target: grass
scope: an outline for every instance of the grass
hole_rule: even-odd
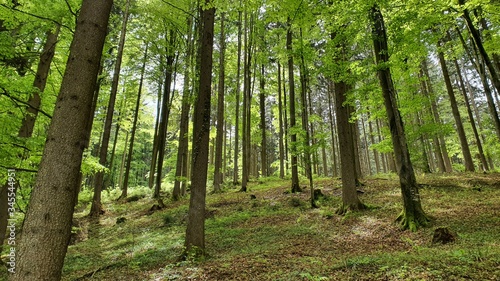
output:
[[[145,214],[155,202],[149,195],[137,201],[127,203],[113,201],[113,192],[104,199],[106,212],[98,222],[87,219],[88,208],[84,194],[75,217],[79,224],[75,229],[81,241],[69,247],[63,271],[63,280],[458,280],[500,280],[500,274],[500,202],[500,174],[453,174],[449,175],[428,175],[419,177],[420,189],[424,209],[433,220],[431,226],[415,232],[401,231],[394,220],[402,209],[398,180],[393,175],[382,175],[364,180],[362,201],[371,207],[364,212],[349,212],[343,216],[334,215],[341,202],[340,180],[318,179],[314,183],[327,197],[320,200],[318,209],[309,209],[309,190],[299,194],[286,193],[291,183],[277,179],[266,179],[252,182],[247,193],[238,192],[238,188],[227,188],[224,193],[209,195],[207,199],[207,209],[212,215],[206,221],[206,257],[202,259],[177,260],[183,249],[188,206],[188,198],[177,202],[166,202],[167,208],[149,215]],[[431,245],[433,230],[439,227],[447,227],[459,234],[456,242],[444,245]],[[150,193],[148,189],[140,188],[132,192],[139,195]],[[125,222],[116,224],[119,217],[126,217]]]

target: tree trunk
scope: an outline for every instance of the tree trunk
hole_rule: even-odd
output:
[[[483,171],[488,171],[489,169],[488,165],[483,149],[480,137],[475,123],[471,107],[469,102],[467,93],[464,82],[462,77],[461,70],[456,59],[454,59],[455,69],[456,67],[459,85],[464,99],[468,115],[470,123],[472,127],[478,149],[479,158],[482,164]]]
[[[382,90],[386,110],[388,118],[396,162],[397,170],[400,180],[400,184],[403,200],[403,210],[398,219],[404,229],[409,229],[412,231],[416,231],[418,227],[427,225],[429,220],[421,207],[421,203],[417,184],[407,145],[403,122],[397,104],[396,94],[391,75],[390,68],[386,65],[389,61],[389,57],[387,41],[387,35],[383,17],[381,12],[376,3],[371,9],[370,15],[372,26],[372,32],[376,62],[378,66],[377,72]]]
[[[130,0],[127,0],[122,25],[114,71],[109,101],[107,111],[99,156],[99,163],[105,167],[107,164],[107,156],[113,118],[118,85],[124,48],[127,25],[129,13]],[[89,215],[95,217],[99,217],[103,210],[101,203],[101,193],[104,186],[104,172],[98,172],[95,177],[94,193],[91,207]]]
[[[130,142],[128,149],[128,154],[126,162],[124,179],[122,188],[122,192],[119,199],[124,199],[127,197],[129,177],[130,173],[131,162],[133,157],[133,153],[135,137],[136,132],[140,106],[141,102],[141,97],[142,89],[144,78],[144,74],[146,66],[148,47],[148,43],[146,43],[144,54],[143,63],[141,70],[139,86],[136,103],[134,113],[133,123],[131,131]]]
[[[193,174],[187,227],[184,258],[189,254],[203,255],[205,251],[205,210],[206,188],[208,161],[208,149],[210,129],[211,93],[213,40],[215,7],[204,10],[200,8],[200,22],[202,26],[200,37],[200,76],[199,91],[194,109],[193,136],[193,147],[192,170],[197,172]],[[205,5],[210,6],[210,0],[206,0]]]
[[[266,123],[266,106],[265,102],[266,97],[265,92],[265,71],[263,63],[261,67],[260,88],[259,97],[260,113],[260,117],[261,139],[261,169],[263,178],[268,176],[267,149],[266,142],[267,144],[266,135],[267,128]]]
[[[243,148],[242,171],[242,184],[241,191],[246,193],[251,171],[251,130],[250,116],[251,100],[251,73],[252,49],[253,23],[252,16],[249,21],[248,17],[248,13],[245,6],[245,17],[244,40],[244,76],[243,99],[243,124],[242,144]]]
[[[171,88],[172,78],[174,71],[174,67],[175,55],[173,50],[175,42],[175,34],[173,30],[169,30],[169,42],[166,48],[167,52],[167,56],[165,76],[164,89],[164,94],[163,94],[161,111],[160,120],[158,128],[158,153],[156,173],[156,182],[153,195],[154,198],[159,198],[160,194],[163,170],[163,163],[165,151],[166,141],[166,135],[168,126],[168,122],[170,114],[171,100]]]
[[[183,194],[182,190],[185,189],[188,179],[187,169],[188,152],[189,140],[188,136],[190,103],[191,92],[190,85],[190,66],[186,66],[184,74],[183,93],[181,104],[181,118],[179,127],[179,143],[176,164],[176,168],[174,186],[172,196],[173,200],[177,201]],[[188,17],[187,23],[188,29],[188,33],[186,41],[187,50],[186,54],[185,61],[190,63],[192,66],[193,50],[194,46],[193,45],[192,34],[193,22],[191,17]]]
[[[71,232],[72,218],[80,183],[80,171],[82,156],[87,134],[86,130],[91,108],[93,93],[95,86],[111,8],[113,1],[92,1],[84,0],[79,14],[67,64],[61,87],[49,129],[43,154],[24,223],[22,236],[20,237],[16,273],[12,277],[12,281],[45,280],[60,280],[62,268],[68,245]]]
[[[434,118],[434,122],[438,124],[442,123],[439,113],[435,98],[432,96],[434,92],[432,86],[426,60],[423,60],[422,65],[423,71],[426,78],[426,88],[429,95],[431,110]],[[448,154],[448,151],[446,146],[446,142],[443,135],[439,133],[439,135],[435,141],[436,145],[440,147],[440,149],[445,168],[442,172],[450,173],[453,171],[450,158]]]
[[[283,106],[282,100],[281,81],[281,65],[279,61],[278,64],[278,109],[279,131],[279,159],[280,163],[279,172],[279,178],[284,179],[285,172],[284,165],[284,148],[283,139],[284,135],[283,112],[282,108]]]
[[[474,171],[474,165],[465,133],[457,103],[451,82],[445,60],[443,52],[439,50],[438,55],[443,75],[447,90],[454,119],[455,119],[456,128],[459,138],[462,150],[462,152],[465,164],[465,171]],[[440,41],[437,46],[442,47]]]
[[[360,210],[365,208],[365,205],[359,200],[357,192],[356,183],[357,177],[355,163],[355,151],[353,139],[353,126],[349,122],[350,114],[349,105],[345,105],[348,86],[344,81],[334,82],[336,111],[340,152],[342,188],[342,207],[336,212],[339,214],[344,214],[349,210]]]
[[[328,92],[329,112],[330,128],[331,136],[332,156],[333,160],[332,175],[334,177],[338,177],[338,168],[336,152],[336,147],[337,147],[335,139],[335,130],[336,126],[335,125],[334,110],[334,106],[332,102],[332,95],[335,95],[334,90],[332,86],[333,82],[329,81]]]
[[[218,95],[217,113],[216,140],[215,163],[213,184],[214,188],[214,192],[221,192],[221,185],[223,182],[223,175],[221,171],[222,167],[223,138],[225,134],[224,127],[224,113],[225,109],[224,105],[225,85],[225,70],[224,66],[225,60],[225,39],[226,41],[224,30],[224,18],[225,14],[222,12],[220,22],[221,27],[219,43],[220,52],[219,59],[219,72]]]
[[[377,174],[381,172],[380,162],[379,158],[379,154],[377,150],[375,149],[373,149],[374,158],[376,171],[374,172]],[[370,139],[372,145],[375,144],[374,130],[373,129],[372,122],[370,121],[370,117],[368,112],[368,124]]]
[[[238,47],[237,56],[237,63],[236,86],[235,92],[236,96],[235,121],[235,143],[234,156],[233,179],[233,185],[237,185],[239,178],[239,172],[238,174],[239,169],[238,165],[239,153],[239,142],[240,136],[239,138],[240,108],[240,85],[241,55],[242,44],[241,40],[242,34],[242,17],[241,0],[239,4],[240,8],[238,12],[238,38],[237,49]]]
[[[288,54],[288,67],[289,101],[290,124],[290,128],[295,129],[296,124],[295,101],[295,94],[294,71],[294,66],[292,44],[292,25],[289,17],[287,21],[288,23],[286,43],[286,47]],[[302,191],[299,184],[298,170],[297,151],[297,136],[295,130],[290,134],[290,146],[292,177],[292,181],[291,192],[293,193]]]

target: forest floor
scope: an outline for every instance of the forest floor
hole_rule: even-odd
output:
[[[223,194],[207,195],[206,245],[207,256],[203,259],[183,261],[178,259],[183,249],[188,203],[188,198],[174,203],[164,198],[167,208],[150,213],[149,209],[157,202],[150,197],[148,188],[135,188],[131,193],[132,202],[116,202],[110,198],[118,198],[118,191],[111,191],[104,195],[105,213],[98,222],[87,219],[91,191],[82,193],[74,222],[75,244],[68,248],[62,280],[287,280],[500,280],[500,174],[461,174],[425,175],[418,178],[423,207],[432,220],[431,225],[416,232],[402,231],[394,221],[402,207],[399,185],[395,175],[381,175],[363,180],[361,200],[370,207],[367,211],[349,212],[343,216],[336,215],[335,211],[341,204],[340,180],[334,179],[317,179],[314,184],[327,196],[319,200],[320,208],[310,209],[308,188],[299,194],[289,194],[290,181],[268,179],[252,182],[248,193],[239,193],[237,188],[227,188]],[[434,231],[438,227],[447,227],[458,235],[456,241],[445,245],[431,243]]]

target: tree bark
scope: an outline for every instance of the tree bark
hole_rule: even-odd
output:
[[[242,44],[241,40],[242,34],[242,17],[241,0],[240,1],[239,6],[240,8],[238,12],[238,38],[237,49],[238,47],[237,56],[237,63],[236,86],[235,92],[236,96],[235,121],[235,145],[234,154],[233,181],[233,185],[237,185],[239,178],[239,168],[238,164],[239,154],[240,149],[239,148],[239,144],[240,136],[239,138],[240,118],[240,86],[241,80],[240,82],[241,60]]]
[[[181,118],[179,127],[179,143],[176,164],[175,181],[172,196],[173,200],[176,201],[183,195],[182,189],[183,190],[187,184],[187,176],[188,178],[187,170],[188,154],[189,138],[188,138],[190,102],[191,93],[190,86],[190,73],[191,66],[187,65],[184,74],[184,83],[181,110]],[[188,47],[185,60],[191,64],[192,64],[193,50],[192,30],[193,26],[192,19],[190,16],[187,21],[188,33],[186,43]]]
[[[138,92],[135,106],[133,122],[131,131],[130,142],[128,149],[128,154],[125,167],[124,182],[123,180],[122,192],[119,199],[124,199],[127,197],[129,177],[130,173],[131,162],[133,157],[133,152],[138,119],[139,115],[139,111],[141,102],[141,96],[144,78],[144,74],[146,66],[148,47],[148,43],[146,43],[145,49],[144,53],[143,64],[141,68],[141,72]]]
[[[283,106],[282,100],[281,81],[281,65],[279,61],[277,65],[278,67],[278,109],[279,131],[279,159],[280,163],[279,172],[279,178],[284,179],[285,172],[284,165],[284,148],[283,139],[284,135],[283,112],[282,108]]]
[[[266,120],[266,106],[265,102],[266,98],[265,91],[265,71],[263,63],[261,66],[260,89],[259,95],[260,115],[261,140],[261,166],[262,176],[265,177],[269,176],[268,170],[267,157],[267,145],[266,147],[267,142],[266,135],[267,131]]]
[[[208,161],[208,149],[210,128],[211,94],[213,40],[215,8],[210,8],[205,10],[201,9],[200,22],[202,26],[200,37],[200,76],[199,91],[194,109],[192,170],[197,172],[193,173],[190,202],[188,214],[188,220],[186,232],[185,249],[184,258],[188,254],[203,255],[205,251],[205,210],[206,188]],[[210,4],[211,0],[206,0],[205,4]]]
[[[175,41],[175,34],[173,30],[169,30],[169,42],[166,48],[167,54],[164,88],[164,92],[162,100],[161,114],[158,129],[158,153],[156,173],[156,181],[153,196],[155,198],[159,198],[160,196],[163,168],[163,163],[165,151],[166,139],[166,135],[168,126],[168,122],[170,114],[171,100],[171,88],[172,78],[174,71],[174,67],[175,55],[173,50]]]
[[[214,178],[213,180],[214,192],[221,192],[221,185],[223,182],[222,163],[223,141],[225,133],[224,128],[224,114],[225,108],[224,104],[225,86],[225,69],[224,65],[225,61],[225,39],[224,21],[225,13],[222,12],[220,22],[221,27],[219,43],[220,52],[219,59],[219,75],[218,92],[217,115],[216,135],[215,156]]]
[[[67,64],[61,87],[49,129],[41,162],[25,219],[22,234],[19,241],[19,251],[16,273],[12,277],[13,281],[45,280],[49,281],[60,280],[62,268],[68,245],[71,232],[72,218],[80,183],[80,171],[82,156],[87,134],[86,130],[91,108],[93,93],[95,86],[110,13],[112,4],[111,0],[104,0],[94,1],[84,0],[79,14]]]
[[[113,118],[116,98],[123,54],[129,13],[130,0],[127,0],[125,11],[123,18],[119,43],[113,76],[109,101],[107,111],[99,156],[99,163],[105,167],[107,164],[107,156]],[[96,174],[95,179],[94,191],[92,203],[89,215],[95,217],[99,217],[103,210],[101,203],[101,193],[104,186],[104,172],[101,171]]]
[[[292,45],[292,26],[290,18],[288,18],[288,23],[286,43],[286,47],[288,54],[288,66],[289,102],[290,124],[290,128],[293,130],[290,135],[290,147],[292,176],[291,191],[293,193],[302,191],[299,184],[298,170],[297,147],[297,136],[295,130],[296,123],[295,102],[295,94],[294,71],[294,65]]]
[[[371,9],[370,16],[372,27],[372,32],[377,69],[378,76],[382,90],[385,108],[387,113],[396,162],[397,170],[400,180],[400,184],[403,200],[403,210],[397,220],[404,229],[409,229],[412,231],[417,231],[418,227],[427,225],[429,220],[421,207],[420,197],[416,180],[407,145],[403,122],[397,104],[396,94],[391,75],[390,69],[388,65],[389,61],[389,55],[387,41],[387,35],[383,17],[379,7],[375,4]]]
[[[460,142],[465,165],[465,171],[474,171],[474,165],[464,129],[461,118],[454,92],[446,64],[443,52],[439,50],[438,54],[439,60],[441,67],[449,98],[452,111],[456,126],[457,133],[459,137]],[[437,46],[442,47],[440,41]]]

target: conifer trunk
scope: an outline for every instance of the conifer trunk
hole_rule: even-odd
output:
[[[52,120],[49,128],[44,151],[26,215],[23,228],[23,232],[19,240],[18,255],[16,271],[11,280],[16,281],[24,281],[39,280],[56,281],[61,279],[62,268],[70,237],[73,213],[81,181],[80,170],[83,152],[86,143],[87,131],[93,95],[99,69],[99,65],[107,29],[108,21],[113,0],[84,0],[80,10],[72,43],[70,47],[70,52]]]

